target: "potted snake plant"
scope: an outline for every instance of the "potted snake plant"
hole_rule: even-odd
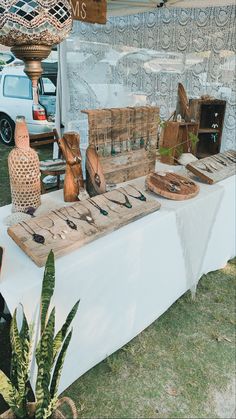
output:
[[[24,311],[20,331],[17,324],[17,308],[14,312],[11,323],[10,333],[11,347],[12,351],[11,362],[10,379],[0,370],[0,377],[1,387],[0,392],[7,403],[10,409],[1,415],[0,418],[4,419],[27,418],[44,419],[51,418],[55,419],[64,418],[59,408],[64,402],[70,406],[72,412],[70,418],[77,418],[77,414],[75,406],[71,399],[67,398],[58,399],[58,388],[66,352],[72,336],[72,330],[69,330],[72,321],[78,310],[79,300],[73,307],[66,319],[61,329],[55,334],[55,308],[49,309],[49,308],[55,285],[55,270],[54,255],[52,250],[48,256],[45,268],[40,303],[40,335],[37,343],[35,356],[31,352],[34,334],[32,326],[28,324]],[[29,379],[30,367],[34,356],[37,364],[37,376],[34,394],[35,402],[30,403],[28,395],[30,386]]]

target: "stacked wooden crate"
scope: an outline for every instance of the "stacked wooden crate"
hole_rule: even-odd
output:
[[[147,107],[137,107],[115,108],[97,110],[86,110],[81,112],[88,114],[88,127],[89,143],[96,147],[107,183],[118,183],[146,175],[155,168],[158,130],[159,107],[145,106]]]

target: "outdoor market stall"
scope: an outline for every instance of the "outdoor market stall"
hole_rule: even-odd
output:
[[[127,343],[159,317],[182,295],[190,289],[194,296],[199,279],[203,274],[224,267],[228,260],[235,256],[235,169],[236,155],[233,150],[234,130],[233,52],[234,10],[233,5],[192,9],[174,9],[154,10],[142,14],[121,16],[125,2],[117,2],[116,7],[110,9],[113,17],[102,27],[75,22],[70,36],[60,48],[57,114],[58,128],[64,123],[65,131],[72,130],[80,133],[65,134],[59,142],[67,164],[64,195],[62,190],[40,196],[39,166],[36,155],[30,148],[24,118],[17,119],[16,146],[9,158],[13,204],[21,203],[23,212],[31,207],[24,197],[31,187],[37,198],[35,216],[7,228],[11,206],[0,207],[1,244],[5,250],[0,282],[0,290],[11,313],[20,302],[23,306],[27,317],[39,330],[39,301],[46,253],[52,248],[56,256],[56,287],[53,303],[57,309],[57,328],[61,326],[67,312],[77,300],[81,300],[78,313],[73,323],[73,336],[67,355],[59,388],[60,392],[88,370]],[[206,156],[207,160],[191,162],[183,172],[180,166],[166,166],[156,161],[158,114],[166,120],[177,105],[177,84],[184,83],[190,96],[213,95],[227,100],[226,112],[221,144],[222,153]],[[83,160],[86,147],[86,170],[87,192],[78,196],[83,186],[80,147],[81,143]],[[209,184],[197,180],[187,169],[198,172]],[[184,124],[187,132],[192,121],[185,121],[180,113],[178,124]],[[210,133],[219,134],[219,128],[210,126]],[[190,152],[192,147],[188,137],[184,143]],[[36,186],[29,179],[34,172]],[[49,224],[41,226],[40,222],[46,218]],[[153,192],[162,183],[157,197]],[[31,372],[33,382],[35,376],[35,364]],[[19,188],[25,181],[26,191]],[[215,136],[208,139],[213,142],[217,140]],[[35,157],[27,160],[27,153]],[[32,159],[35,167],[29,167]],[[136,2],[136,7],[145,8]],[[200,121],[194,121],[198,128]]]

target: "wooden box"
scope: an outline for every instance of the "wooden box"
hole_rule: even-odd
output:
[[[203,158],[220,152],[222,133],[223,128],[226,105],[226,101],[222,100],[214,99],[206,99],[190,99],[190,108],[191,118],[198,122],[199,122],[199,128],[197,133],[199,140],[197,147],[196,154],[198,158]]]
[[[145,107],[114,108],[95,110],[85,110],[81,112],[88,114],[89,138],[89,144],[95,145],[107,184],[124,182],[147,174],[155,168],[158,130],[159,108],[147,106]]]

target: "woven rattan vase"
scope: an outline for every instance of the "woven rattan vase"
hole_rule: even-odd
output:
[[[39,159],[37,153],[29,146],[29,135],[26,123],[25,122],[25,117],[19,116],[16,118],[15,137],[15,148],[10,153],[8,159],[8,164],[10,179],[12,202],[12,212],[25,212],[26,208],[32,207],[36,209],[41,204],[40,197],[41,195],[40,180]]]

